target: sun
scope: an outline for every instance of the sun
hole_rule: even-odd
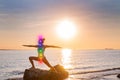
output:
[[[67,19],[61,21],[57,24],[56,29],[56,31],[59,37],[60,37],[64,39],[69,39],[75,36],[76,31],[76,27],[74,23],[71,21]]]

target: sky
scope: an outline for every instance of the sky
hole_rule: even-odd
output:
[[[37,44],[37,37],[40,33],[41,34],[46,38],[45,44],[51,44],[60,46],[73,49],[98,49],[111,48],[120,49],[120,0],[0,0],[0,49],[27,49],[21,45],[26,44]],[[77,31],[76,32],[77,34],[72,38],[68,40],[64,40],[62,39],[56,34],[55,29],[56,26],[58,21],[65,19],[66,18],[72,21],[76,24]]]

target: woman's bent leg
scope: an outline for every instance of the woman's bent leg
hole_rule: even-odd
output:
[[[31,68],[35,68],[33,61],[34,60],[38,61],[38,57],[31,56],[30,55],[29,60],[32,66]]]

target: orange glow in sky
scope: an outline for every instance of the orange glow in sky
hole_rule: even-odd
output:
[[[31,48],[26,48],[21,45],[28,44],[37,44],[37,36],[40,34],[44,35],[45,39],[46,37],[45,44],[56,45],[73,49],[73,48],[78,49],[102,49],[109,48],[120,49],[120,4],[120,0],[109,1],[109,0],[57,0],[28,0],[11,0],[10,2],[6,2],[6,0],[2,0],[0,3],[0,49],[29,49]]]

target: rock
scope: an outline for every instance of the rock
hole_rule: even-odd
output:
[[[117,77],[120,78],[120,74],[118,74]]]
[[[57,65],[53,67],[56,69],[57,73],[51,70],[47,70],[33,69],[26,69],[24,73],[23,80],[62,80],[68,77],[68,72],[64,70],[66,69],[62,68],[64,67],[60,65]]]

